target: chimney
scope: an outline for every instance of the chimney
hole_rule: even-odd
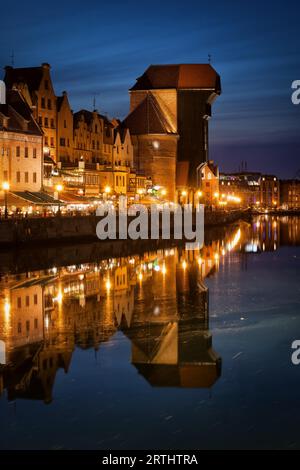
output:
[[[45,62],[41,64],[42,68],[48,69],[49,71],[50,67],[50,64]]]
[[[4,81],[0,80],[0,104],[6,104],[6,87]]]

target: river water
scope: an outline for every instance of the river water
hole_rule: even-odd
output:
[[[174,449],[300,448],[300,367],[292,363],[292,342],[300,337],[300,217],[273,217],[269,215],[204,234],[206,242],[200,251],[186,251],[183,246],[148,248],[112,257],[109,248],[99,255],[94,247],[77,246],[75,251],[68,247],[58,252],[42,250],[0,253],[0,449]]]

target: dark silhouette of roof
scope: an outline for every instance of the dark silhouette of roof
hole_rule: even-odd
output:
[[[18,90],[13,89],[7,91],[6,97],[7,103],[0,105],[0,113],[4,115],[7,119],[7,124],[5,124],[3,120],[2,124],[0,124],[0,128],[8,131],[28,133],[38,135],[42,135],[42,132],[39,126],[33,117],[32,112],[29,106]]]
[[[138,78],[136,83],[130,90],[171,89],[211,89],[220,95],[221,89],[220,77],[210,64],[178,64],[176,65],[153,65],[149,66],[142,76]]]
[[[6,72],[5,75],[4,80],[8,88],[12,88],[14,84],[21,83],[26,83],[30,92],[31,93],[39,89],[42,80],[43,74],[43,66],[36,67],[16,68],[10,67],[12,66],[8,66],[4,68]]]
[[[146,97],[125,119],[122,124],[125,127],[129,128],[131,134],[136,134],[134,135],[143,134],[173,134],[172,130],[169,124],[159,106],[156,100],[152,94],[148,93]]]

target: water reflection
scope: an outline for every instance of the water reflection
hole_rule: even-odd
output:
[[[0,284],[0,393],[6,392],[7,400],[22,398],[42,400],[46,403],[52,402],[55,379],[58,370],[63,369],[67,374],[76,346],[83,349],[94,348],[96,352],[102,343],[110,340],[117,331],[122,331],[131,343],[131,364],[152,386],[175,387],[212,387],[221,373],[221,359],[212,347],[212,337],[209,330],[208,291],[204,279],[215,274],[220,266],[231,253],[237,251],[252,256],[264,251],[275,250],[282,244],[300,244],[299,222],[298,218],[278,218],[265,216],[255,220],[250,224],[245,223],[219,231],[206,237],[205,245],[199,251],[186,251],[180,247],[147,252],[138,255],[108,259],[100,261],[62,266],[51,266],[46,269],[29,271],[17,274],[2,272]]]

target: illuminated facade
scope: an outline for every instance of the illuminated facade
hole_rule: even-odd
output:
[[[210,64],[182,64],[178,65],[151,65],[137,81],[135,85],[130,89],[130,112],[124,122],[130,130],[133,140],[135,165],[153,180],[154,184],[165,187],[169,194],[169,199],[174,201],[176,188],[176,162],[184,162],[187,169],[185,187],[190,188],[195,188],[197,184],[197,168],[200,164],[208,161],[208,121],[211,115],[211,106],[216,97],[221,93],[220,78]]]
[[[34,118],[28,105],[18,90],[8,90],[6,94],[6,103],[0,104],[0,185],[1,191],[3,182],[8,182],[10,191],[22,192],[27,190],[37,192],[41,190],[42,184],[42,131]]]
[[[16,68],[9,66],[5,67],[5,75],[4,80],[8,89],[17,88],[25,99],[32,110],[34,117],[43,131],[43,142],[44,156],[50,157],[56,162],[58,157],[57,152],[57,101],[52,82],[50,72],[50,64],[44,63],[38,67]]]

